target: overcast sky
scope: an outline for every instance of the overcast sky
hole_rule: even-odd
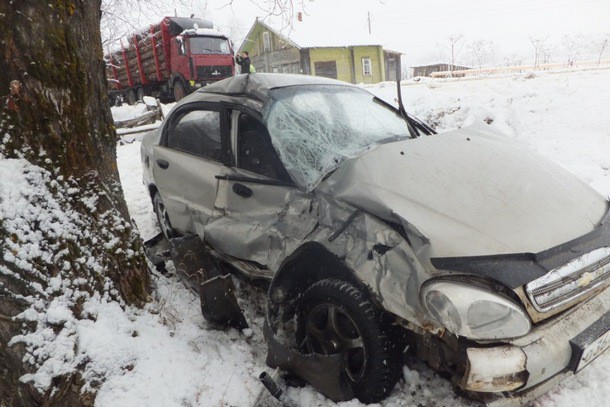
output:
[[[368,30],[368,12],[372,33],[383,42],[385,47],[403,52],[405,61],[410,65],[440,61],[448,62],[449,54],[445,48],[449,45],[448,36],[463,35],[462,46],[456,62],[467,64],[472,60],[467,44],[480,39],[493,42],[496,64],[502,64],[503,57],[509,54],[516,54],[526,59],[533,59],[533,49],[530,38],[547,38],[547,43],[554,44],[553,57],[559,61],[565,52],[562,40],[564,35],[572,36],[582,34],[589,44],[610,34],[610,0],[350,0],[304,0],[305,11],[304,18],[315,20],[329,25],[348,22],[349,30]],[[206,13],[222,29],[233,36],[237,46],[257,17],[264,18],[268,15],[261,9],[274,0],[233,0],[232,6],[227,6],[229,0],[193,0],[194,10],[178,10],[178,14],[187,15],[193,12],[200,16],[207,2]],[[296,11],[301,11],[300,1],[295,1]],[[589,57],[595,57],[595,52],[589,52]],[[610,58],[609,49],[604,58]],[[167,14],[174,14],[173,8]]]

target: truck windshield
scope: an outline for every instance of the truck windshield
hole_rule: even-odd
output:
[[[271,91],[273,100],[266,112],[265,119],[272,142],[288,172],[294,181],[308,190],[312,190],[324,177],[342,164],[345,160],[359,156],[378,145],[394,141],[410,138],[408,127],[398,112],[377,101],[373,95],[361,89],[348,86],[318,85],[316,86],[298,86],[275,89]]]
[[[227,39],[215,37],[190,37],[190,50],[191,54],[230,54],[229,42]]]

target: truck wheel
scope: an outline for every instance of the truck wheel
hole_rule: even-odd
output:
[[[297,307],[297,326],[296,335],[297,343],[303,353],[316,353],[326,355],[341,354],[344,365],[344,377],[350,385],[356,397],[363,403],[371,403],[378,402],[387,396],[400,377],[402,363],[400,346],[392,338],[390,325],[383,318],[382,312],[369,301],[360,289],[349,283],[334,279],[325,279],[314,284],[305,291]]]
[[[136,96],[134,91],[132,90],[134,89],[130,89],[126,92],[125,99],[125,100],[130,106],[135,104],[136,102]]]
[[[161,230],[166,239],[170,239],[177,236],[177,235],[172,226],[167,211],[160,195],[158,192],[156,192],[153,199],[153,203],[154,211],[157,217],[158,223]]]
[[[183,84],[181,80],[178,79],[174,82],[173,87],[173,92],[174,100],[177,102],[184,98],[186,96],[186,92]]]

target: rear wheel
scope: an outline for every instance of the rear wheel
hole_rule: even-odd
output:
[[[125,101],[129,104],[127,105],[134,105],[136,102],[136,95],[133,89],[129,89],[126,93],[125,97]]]
[[[178,79],[174,82],[173,87],[173,92],[174,100],[177,102],[184,98],[186,94],[185,88],[181,80]]]
[[[143,102],[146,95],[144,88],[140,87],[137,91],[137,100],[141,102]]]
[[[177,236],[177,235],[172,226],[165,206],[158,192],[156,192],[153,201],[154,210],[157,217],[158,223],[165,238],[170,239]]]
[[[364,403],[378,402],[387,396],[399,378],[402,364],[401,350],[392,338],[390,325],[384,320],[382,312],[371,303],[360,289],[349,283],[333,279],[325,279],[314,284],[304,293],[297,307],[297,328],[296,337],[301,350],[306,353],[316,353],[326,355],[340,354],[343,360],[345,377],[357,398]]]

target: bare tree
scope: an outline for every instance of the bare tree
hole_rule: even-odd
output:
[[[121,38],[138,30],[145,29],[147,25],[154,22],[163,11],[167,9],[168,3],[177,7],[189,9],[193,9],[192,0],[171,0],[170,2],[161,0],[102,0],[100,26],[103,45],[106,48]],[[205,11],[207,7],[207,2],[204,2],[202,7],[198,9]]]
[[[605,38],[603,38],[593,43],[596,50],[597,56],[597,62],[598,66],[600,64],[604,54],[608,47],[609,43],[609,36],[605,36]]]
[[[449,51],[450,55],[450,72],[453,72],[456,62],[456,60],[463,47],[463,44],[460,44],[464,37],[462,34],[452,35],[447,38],[449,45],[438,44],[443,48]]]
[[[0,72],[0,89],[8,89],[10,79],[23,82],[20,98],[15,99],[15,109],[0,109],[0,162],[13,169],[11,177],[23,180],[10,195],[4,193],[13,186],[6,177],[0,178],[0,201],[6,209],[7,199],[20,199],[0,219],[0,290],[0,399],[3,405],[84,405],[79,372],[56,375],[43,395],[30,382],[19,380],[44,365],[52,355],[36,349],[30,338],[46,333],[45,344],[63,337],[78,337],[74,325],[47,316],[52,303],[63,303],[73,319],[89,318],[82,310],[86,299],[99,295],[122,304],[142,304],[149,299],[149,275],[139,238],[130,224],[116,166],[116,138],[108,105],[100,33],[100,0],[43,2],[32,0],[22,0],[13,2],[0,2]]]
[[[401,63],[401,80],[404,80],[412,78],[413,74],[413,69],[405,64],[404,62],[402,65]]]
[[[290,31],[292,29],[294,21],[294,17],[298,12],[302,12],[306,14],[306,9],[305,0],[248,0],[257,7],[264,13],[263,19],[268,18],[275,18],[280,20],[281,29]],[[245,0],[226,0],[225,7],[232,7],[234,4]]]
[[[579,59],[585,44],[585,40],[582,34],[574,34],[570,35],[564,35],[562,38],[562,43],[563,47],[566,52],[566,62],[568,66],[573,66],[577,59]]]
[[[523,65],[523,60],[524,58],[514,53],[510,53],[512,54],[505,55],[503,59],[504,66],[510,67],[511,66],[516,66]]]
[[[143,305],[150,297],[149,273],[139,237],[130,222],[116,166],[116,137],[108,102],[100,29],[102,0],[41,2],[33,0],[0,1],[0,89],[8,89],[12,79],[22,82],[20,94],[12,97],[10,105],[0,104],[0,209],[0,296],[0,404],[15,406],[48,405],[74,406],[93,405],[93,395],[81,391],[84,381],[79,372],[87,368],[88,360],[77,358],[78,333],[73,320],[92,318],[84,309],[87,300],[97,297],[123,305]],[[55,369],[54,356],[45,346],[70,337],[74,353],[65,355],[66,370]],[[50,382],[37,386],[32,381],[37,370],[49,365]],[[51,308],[61,303],[61,318],[57,318]],[[44,344],[37,340],[44,335]]]
[[[493,42],[481,39],[479,39],[472,42],[468,45],[468,50],[472,57],[475,66],[476,66],[479,70],[482,66],[491,55],[493,55]]]
[[[548,64],[547,63],[552,63],[553,56],[557,51],[557,45],[553,43],[549,42],[547,43],[546,43],[542,50],[542,63]]]
[[[238,44],[242,42],[247,32],[247,29],[243,21],[236,16],[232,16],[227,19],[221,23],[217,25],[217,28],[231,39],[233,42]]]
[[[539,37],[531,37],[529,38],[533,48],[534,48],[534,69],[539,69],[541,63],[543,63],[545,59],[546,53],[548,36],[543,38]]]

